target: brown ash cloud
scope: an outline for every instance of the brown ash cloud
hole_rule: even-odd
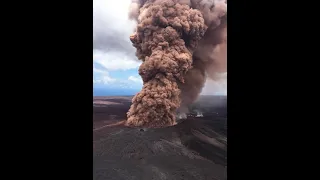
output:
[[[219,79],[219,73],[227,72],[227,6],[226,1],[212,0],[190,0],[191,7],[196,9],[200,11],[204,17],[205,23],[208,27],[204,37],[200,40],[196,49],[193,54],[193,68],[189,71],[186,76],[186,83],[180,85],[182,93],[181,94],[182,103],[181,106],[184,107],[196,100],[205,84],[207,78],[214,80]]]
[[[139,73],[144,83],[141,91],[133,98],[131,107],[127,115],[128,117],[126,124],[132,126],[159,127],[170,126],[175,124],[176,113],[177,109],[193,102],[199,95],[205,82],[207,77],[214,79],[216,73],[226,71],[226,3],[223,1],[183,0],[138,0],[132,1],[129,17],[136,20],[138,24],[134,33],[130,38],[136,50],[136,55],[142,63],[139,69]]]

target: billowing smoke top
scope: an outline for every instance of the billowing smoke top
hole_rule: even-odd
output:
[[[135,32],[130,38],[134,46],[137,50],[136,55],[143,62],[139,69],[139,73],[143,80],[144,84],[142,90],[133,98],[131,107],[128,113],[127,125],[151,127],[161,127],[175,125],[176,112],[177,108],[182,107],[194,101],[201,91],[207,77],[214,79],[217,73],[226,71],[226,30],[227,26],[226,22],[227,6],[225,1],[210,0],[133,0],[131,6],[129,17],[136,20],[138,23]]]

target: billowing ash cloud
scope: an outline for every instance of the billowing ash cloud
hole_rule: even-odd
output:
[[[139,73],[143,80],[144,84],[142,90],[133,99],[133,103],[128,113],[127,125],[139,126],[158,127],[169,126],[175,124],[175,115],[177,108],[186,106],[195,100],[201,91],[207,78],[216,79],[218,73],[226,72],[227,22],[226,23],[227,11],[227,6],[226,1],[211,0],[133,0],[130,9],[129,18],[134,19],[138,22],[135,33],[130,38],[134,46],[137,50],[135,55],[143,62],[139,69]]]
[[[226,46],[227,48],[227,3],[223,0],[189,0],[191,7],[196,9],[200,11],[204,17],[205,23],[208,27],[204,37],[200,41],[198,46],[194,52],[193,57],[193,68],[187,73],[186,77],[186,83],[181,85],[182,92],[181,99],[182,97],[182,102],[181,106],[185,106],[191,103],[196,100],[198,96],[201,92],[205,84],[207,78],[218,81],[222,79],[220,79],[219,74],[227,71],[226,65],[227,61],[227,56],[226,58],[227,51]],[[207,83],[207,89],[215,85],[212,83]]]

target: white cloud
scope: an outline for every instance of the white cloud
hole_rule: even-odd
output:
[[[94,63],[93,68],[93,79],[94,87],[104,87],[120,89],[131,89],[140,90],[142,86],[142,81],[139,77],[131,76],[126,79],[116,79],[110,76],[107,70],[98,68],[97,68]]]
[[[125,70],[132,69],[136,68],[140,66],[141,62],[138,61],[133,59],[132,57],[126,55],[121,52],[114,51],[110,52],[104,52],[100,50],[93,50],[93,58],[94,62],[99,64],[101,65],[105,68],[109,70]]]
[[[93,68],[93,72],[96,74],[101,74],[108,75],[108,72],[100,69],[98,69],[94,66]]]
[[[143,82],[141,78],[133,77],[135,76],[131,76],[127,79],[130,80],[134,82],[141,83],[142,85]]]
[[[93,83],[98,84],[107,84],[112,83],[116,81],[117,80],[111,77],[110,76],[108,72],[100,69],[97,69],[94,65],[93,70]]]
[[[93,0],[93,59],[94,63],[98,63],[104,67],[109,70],[126,70],[138,67],[142,63],[137,60],[135,53],[135,49],[129,39],[130,35],[134,32],[134,30],[136,23],[133,21],[128,19],[129,5],[130,7],[131,0]]]

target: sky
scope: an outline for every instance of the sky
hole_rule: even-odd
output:
[[[105,90],[106,94],[110,89],[112,90],[123,91],[124,95],[127,90],[128,93],[137,92],[142,88],[142,80],[138,73],[138,68],[141,63],[135,56],[135,49],[129,39],[129,36],[133,33],[136,23],[128,19],[128,11],[131,0],[93,0],[93,88],[95,89],[99,88]],[[226,87],[226,77],[222,80],[217,82],[211,81],[207,82],[202,94],[209,94],[226,95],[227,92]]]

